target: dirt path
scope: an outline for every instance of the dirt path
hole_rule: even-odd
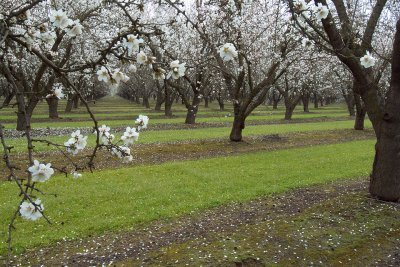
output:
[[[235,203],[171,220],[156,221],[149,225],[128,232],[108,233],[102,236],[68,242],[59,242],[51,247],[33,250],[16,259],[14,264],[43,266],[90,266],[103,264],[121,266],[262,266],[274,264],[286,266],[397,266],[400,262],[399,248],[400,244],[400,214],[398,205],[382,203],[366,197],[367,179],[358,179],[291,191],[282,195],[268,196],[244,203]]]

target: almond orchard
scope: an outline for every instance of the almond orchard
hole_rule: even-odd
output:
[[[400,262],[400,161],[400,5],[398,1],[376,0],[147,0],[35,0],[19,1],[3,0],[0,9],[0,136],[3,155],[0,167],[0,263],[6,266],[109,266],[387,266],[398,266]]]

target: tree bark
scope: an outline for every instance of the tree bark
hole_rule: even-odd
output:
[[[74,109],[78,109],[79,107],[79,96],[78,95],[74,95],[73,102],[73,107]]]
[[[315,92],[314,94],[314,100],[313,98],[314,103],[314,107],[315,109],[319,108],[319,101],[318,96]]]
[[[275,110],[279,109],[278,108],[279,99],[277,102],[275,99],[271,102],[273,102],[273,109]]]
[[[285,114],[285,118],[283,119],[287,120],[291,120],[292,118],[293,113],[294,109],[294,107],[286,107]]]
[[[219,105],[220,111],[224,111],[225,110],[224,107],[224,102],[222,98],[217,98],[217,101]]]
[[[370,186],[369,190],[372,196],[388,201],[400,201],[400,112],[400,18],[397,23],[397,28],[393,47],[392,62],[392,70],[390,88],[388,93],[383,115],[383,119],[380,125],[379,135],[377,136],[376,151],[371,178]]]
[[[58,111],[58,98],[54,97],[49,97],[51,98],[46,98],[46,101],[48,105],[49,111],[49,117],[50,119],[54,119],[59,118]]]
[[[364,130],[364,123],[366,114],[366,110],[361,98],[357,93],[354,93],[354,101],[356,108],[356,112],[355,116],[356,116],[355,120],[354,129],[357,130]]]
[[[241,142],[242,140],[242,132],[245,127],[245,116],[242,115],[239,111],[235,111],[234,120],[231,131],[230,136],[230,141],[237,142]]]
[[[209,106],[209,98],[210,97],[206,96],[204,97],[205,107],[206,108],[210,107]]]
[[[199,94],[195,94],[193,98],[193,101],[191,105],[187,107],[187,115],[185,120],[185,124],[195,124],[195,122],[198,110],[199,105],[201,101],[200,97],[199,99]]]
[[[72,110],[74,103],[74,102],[73,98],[68,98],[65,110],[65,113],[70,113]]]
[[[165,116],[171,117],[172,115],[172,106],[174,99],[171,94],[172,94],[171,89],[166,83],[164,84],[165,90],[165,108],[164,112]]]
[[[305,113],[309,113],[310,112],[309,109],[309,103],[310,97],[307,93],[307,95],[303,95],[301,99],[302,99],[303,106],[303,110]]]
[[[143,106],[147,107],[145,108],[150,108],[150,106],[149,99],[147,95],[143,95]]]
[[[165,100],[165,96],[164,96],[161,86],[159,87],[161,88],[158,88],[156,96],[156,100],[155,109],[157,111],[161,111],[162,104],[163,104]]]
[[[188,110],[187,113],[185,121],[185,124],[195,124],[195,122],[197,114],[198,108],[196,107],[191,106]]]

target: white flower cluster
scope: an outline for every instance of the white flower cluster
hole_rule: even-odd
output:
[[[51,10],[49,17],[50,25],[47,23],[42,23],[35,26],[37,27],[32,27],[32,22],[27,24],[28,28],[24,29],[16,27],[12,27],[15,34],[21,34],[24,41],[30,46],[35,44],[35,41],[40,40],[42,44],[48,45],[52,46],[57,38],[56,29],[58,29],[65,32],[67,36],[73,38],[78,36],[82,34],[83,27],[80,22],[80,20],[74,20],[70,19],[64,11],[60,9],[61,10]],[[29,11],[25,12],[28,21],[30,21]]]
[[[83,26],[81,25],[79,20],[74,20],[70,19],[64,11],[60,9],[61,10],[52,10],[51,9],[49,18],[54,27],[58,28],[62,30],[65,30],[66,34],[71,37],[75,37],[82,34],[82,32]]]
[[[71,138],[66,142],[63,145],[67,147],[67,151],[75,155],[77,154],[85,148],[87,144],[87,136],[84,137],[80,132],[80,130],[77,130],[71,134]]]
[[[319,20],[326,19],[329,13],[329,11],[328,7],[319,3],[316,5],[314,5],[312,0],[308,5],[304,0],[294,0],[293,3],[293,7],[295,12],[304,16],[305,18],[310,19],[312,15],[314,16],[316,20]],[[301,18],[303,17],[298,17],[301,19],[298,19],[299,23],[304,27],[305,25],[304,21]]]
[[[124,163],[129,162],[134,159],[130,153],[131,151],[128,146],[132,145],[137,141],[139,137],[139,133],[142,129],[146,129],[149,121],[148,117],[144,115],[139,115],[135,122],[137,125],[137,127],[127,127],[125,131],[121,137],[121,141],[123,142],[124,146],[117,146],[113,145],[113,140],[114,142],[115,136],[110,133],[110,128],[103,124],[99,129],[99,135],[100,141],[103,145],[107,146],[111,146],[111,153],[116,156],[123,160]]]
[[[118,146],[118,149],[117,147],[113,147],[112,150],[112,154],[115,155],[121,159],[125,163],[131,162],[133,160],[133,156],[131,155],[130,148],[129,148],[125,146]]]
[[[103,65],[99,71],[97,71],[98,79],[99,81],[103,81],[112,89],[117,89],[121,81],[126,83],[129,79],[129,77],[122,72],[121,72],[119,68],[115,69],[112,73],[105,67]]]
[[[32,203],[29,201],[24,201],[20,206],[19,212],[24,219],[32,220],[34,221],[42,217],[42,213],[44,209],[43,204],[41,204],[41,200],[39,198]]]
[[[102,126],[98,128],[99,132],[99,134],[100,142],[105,145],[109,145],[112,144],[112,143],[115,138],[115,136],[108,131],[110,131],[110,127],[105,126],[107,125],[102,125]]]
[[[27,200],[21,203],[19,211],[21,215],[24,219],[32,220],[36,220],[42,217],[42,213],[44,209],[40,199],[38,199],[33,202],[31,200]],[[55,173],[50,163],[46,164],[41,163],[34,159],[34,164],[27,169],[31,173],[32,181],[35,182],[44,182],[50,179],[50,177]]]
[[[128,50],[128,55],[130,56],[135,52],[139,52],[140,44],[141,46],[144,42],[143,39],[139,38],[137,38],[137,35],[129,34],[131,35],[127,35],[127,37],[123,40],[123,44]]]
[[[139,132],[136,131],[136,128],[127,127],[126,130],[121,138],[122,142],[123,141],[125,146],[127,146],[131,145],[136,141],[137,141],[139,136]]]
[[[35,182],[44,182],[48,180],[54,173],[53,167],[52,169],[50,163],[46,164],[40,163],[39,161],[35,160],[34,161],[34,165],[30,166],[28,169],[32,176],[32,181]]]

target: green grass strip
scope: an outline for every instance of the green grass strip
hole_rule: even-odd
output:
[[[181,141],[190,140],[201,140],[213,138],[225,138],[228,140],[231,129],[230,127],[220,127],[216,128],[203,128],[179,130],[166,130],[142,132],[140,135],[138,143],[147,143]],[[320,131],[328,130],[351,129],[354,123],[353,121],[334,121],[332,122],[302,123],[267,125],[260,125],[248,126],[243,130],[243,137],[250,136],[272,134],[281,134],[297,132]],[[8,139],[7,144],[14,147],[13,151],[24,151],[27,145],[24,138],[19,138],[15,139]],[[63,144],[68,140],[69,136],[49,136],[51,137],[42,138],[56,143]],[[35,143],[35,151],[45,151],[53,148],[41,143]],[[95,142],[95,135],[90,134],[88,140],[88,146],[94,146]],[[116,135],[118,141],[123,132],[116,133],[111,128],[111,132]],[[370,128],[371,124],[368,120],[365,123],[366,128]]]
[[[132,229],[139,224],[162,218],[171,218],[197,210],[201,210],[233,201],[246,201],[253,198],[274,193],[281,193],[291,189],[348,178],[367,176],[372,165],[374,141],[355,141],[339,144],[318,146],[270,152],[260,152],[235,156],[214,158],[202,160],[177,162],[151,166],[143,166],[87,173],[80,179],[74,180],[70,177],[57,176],[39,187],[46,192],[57,192],[59,197],[41,196],[46,211],[53,224],[49,225],[42,219],[37,222],[24,221],[19,217],[17,221],[17,230],[14,235],[14,244],[17,253],[27,248],[51,244],[58,240],[101,234],[107,231]],[[0,254],[5,254],[7,224],[18,202],[16,187],[12,182],[0,182]]]
[[[71,128],[78,127],[92,127],[93,125],[92,121],[79,121],[57,120],[46,122],[35,122],[31,123],[33,128],[45,128],[49,127],[54,128],[60,127],[59,128],[69,127]],[[293,119],[305,119],[332,118],[347,117],[350,119],[346,113],[301,113],[293,115]],[[131,115],[132,119],[131,120],[114,118],[99,117],[99,123],[114,127],[132,125],[132,124],[139,114],[138,112],[137,115]],[[196,119],[196,122],[200,123],[209,122],[207,123],[229,122],[233,122],[233,117],[227,117],[222,114],[215,114],[215,117],[200,117]],[[283,119],[284,115],[280,114],[270,114],[272,115],[267,115],[249,116],[246,121],[277,121]],[[152,124],[179,123],[184,123],[185,117],[171,118],[151,119],[151,113],[149,116]],[[16,123],[4,123],[5,129],[16,129]]]

